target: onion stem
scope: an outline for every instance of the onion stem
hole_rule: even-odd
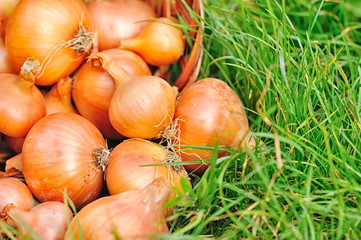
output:
[[[110,151],[109,150],[104,148],[105,147],[97,147],[93,152],[93,154],[94,162],[97,168],[102,170],[105,171],[105,169],[109,161],[110,153]]]

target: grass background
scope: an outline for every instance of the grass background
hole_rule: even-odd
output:
[[[236,91],[245,105],[252,131],[256,138],[264,142],[263,147],[243,152],[233,152],[228,158],[211,160],[216,163],[200,178],[195,179],[193,190],[179,202],[181,206],[172,225],[172,238],[263,239],[361,239],[361,133],[361,81],[360,54],[361,44],[361,1],[341,0],[316,1],[304,0],[236,0],[232,1],[218,0],[205,0],[204,4],[205,10],[204,46],[205,54],[199,78],[214,77],[224,80]]]

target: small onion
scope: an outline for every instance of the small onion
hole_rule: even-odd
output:
[[[169,232],[165,219],[164,207],[170,196],[171,191],[169,186],[165,183],[163,179],[158,178],[141,190],[135,191],[129,191],[119,194],[100,198],[89,204],[79,211],[77,215],[72,220],[65,237],[66,240],[71,239],[113,239],[116,235],[120,239],[128,240],[135,239],[149,239],[149,235],[154,234],[164,234]]]
[[[181,177],[188,179],[187,173],[181,165],[173,166],[155,166],[141,167],[141,165],[180,162],[181,160],[179,156],[160,145],[146,140],[138,139],[130,139],[118,144],[112,151],[106,171],[106,181],[109,192],[112,195],[131,190],[140,190],[157,178],[162,177],[168,180],[168,184],[172,187],[176,187],[182,192]],[[176,196],[175,192],[171,195]]]
[[[74,113],[64,113],[63,112],[49,115],[40,120],[29,132],[25,139],[23,147],[23,171],[24,177],[29,187],[38,200],[42,202],[47,201],[63,201],[63,190],[74,203],[78,209],[95,199],[100,195],[104,182],[103,171],[108,160],[109,152],[107,148],[105,140],[99,131],[93,124],[83,117]]]
[[[87,10],[84,3],[80,0],[54,0],[50,1],[44,0],[23,0],[18,4],[9,18],[7,25],[5,36],[5,42],[11,63],[16,70],[20,72],[20,67],[27,57],[32,56],[40,61],[42,69],[36,80],[36,85],[52,85],[60,79],[69,75],[80,66],[92,49],[94,38],[94,34],[90,32],[90,25]]]
[[[140,138],[144,139],[160,137],[163,133],[170,125],[174,116],[175,103],[178,92],[177,87],[171,87],[170,84],[163,79],[155,76],[131,76],[125,72],[122,68],[117,65],[105,54],[101,53],[97,53],[89,58],[92,63],[100,65],[112,76],[115,82],[115,91],[112,97],[109,107],[109,118],[112,125],[121,135],[130,138]]]
[[[26,184],[17,179],[13,178],[0,178],[0,213],[7,204],[12,204],[23,210],[28,210],[32,208],[35,204],[35,202],[32,194]]]
[[[39,62],[33,58],[29,58],[23,65],[19,76],[14,74],[4,73],[0,74],[0,131],[6,135],[14,137],[25,137],[30,128],[40,119],[45,116],[45,105],[43,97],[40,91],[34,84],[35,80],[35,76],[40,70],[39,66],[40,66]]]
[[[114,48],[118,47],[121,40],[134,37],[140,34],[142,30],[146,27],[148,23],[146,20],[157,17],[152,7],[147,2],[139,0],[102,0],[100,1],[93,1],[87,4],[87,6],[92,26],[97,33],[99,44],[99,50]]]
[[[187,88],[181,95],[177,104],[174,118],[178,119],[179,135],[179,144],[183,145],[202,146],[230,146],[237,148],[245,146],[247,144],[252,145],[254,142],[253,138],[247,135],[249,132],[249,123],[242,103],[237,94],[223,81],[213,78],[207,78],[198,81]],[[206,160],[211,159],[213,152],[210,150],[196,149],[181,152],[182,161]],[[200,173],[204,172],[208,165],[204,164],[189,164],[184,167],[189,171]],[[226,153],[219,150],[218,157],[222,156]]]
[[[172,18],[161,17],[156,20],[149,23],[146,27],[141,34],[133,38],[122,40],[120,44],[120,49],[128,49],[134,51],[144,58],[146,62],[152,65],[156,66],[167,65],[175,62],[183,55],[185,47],[185,43],[183,34],[181,30],[171,25],[178,23],[176,19]]]
[[[71,93],[72,83],[72,79],[69,77],[65,77],[58,81],[50,90],[50,91],[45,94],[44,97],[46,108],[46,115],[49,115],[53,113],[62,112],[68,112],[77,113],[77,111],[74,107],[72,102]]]
[[[72,93],[72,96],[77,109],[80,114],[92,122],[102,133],[105,137],[118,139],[123,137],[113,128],[110,122],[108,113],[109,105],[115,89],[114,79],[101,67],[94,67],[89,63],[85,63],[77,72],[74,78]],[[102,52],[110,57],[114,63],[120,66],[128,73],[133,76],[142,76],[151,75],[151,72],[147,64],[140,56],[133,52],[127,50],[113,49],[103,50]]]
[[[3,209],[2,216],[8,224],[18,229],[20,232],[28,237],[31,237],[35,239],[56,240],[64,239],[65,233],[67,229],[68,225],[67,223],[72,220],[73,216],[71,211],[68,206],[63,203],[56,201],[48,201],[37,205],[29,210],[24,210],[15,205],[11,204],[8,205]]]

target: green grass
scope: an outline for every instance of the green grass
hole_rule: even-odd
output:
[[[361,80],[361,2],[357,0],[254,0],[205,0],[204,39],[204,58],[199,78],[214,77],[224,80],[235,90],[245,105],[252,132],[257,139],[264,142],[262,147],[240,153],[230,149],[230,156],[219,159],[212,158],[212,165],[202,177],[193,176],[193,188],[188,188],[188,192],[173,204],[179,204],[170,226],[171,234],[163,239],[361,239]]]
[[[264,142],[263,148],[241,152],[234,152],[229,157],[220,159],[200,178],[194,178],[194,188],[183,200],[171,228],[174,239],[182,238],[251,239],[361,239],[361,123],[361,70],[360,66],[361,34],[361,3],[357,1],[336,0],[332,1],[281,0],[233,1],[209,0],[204,2],[205,10],[205,54],[199,78],[214,77],[224,80],[237,92],[246,107],[252,131],[256,137]]]

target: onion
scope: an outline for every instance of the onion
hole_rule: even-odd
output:
[[[12,204],[6,206],[3,211],[2,215],[8,224],[16,228],[23,234],[34,239],[55,240],[64,239],[65,233],[68,227],[67,223],[72,220],[73,216],[71,211],[68,206],[63,203],[55,201],[48,201],[50,202],[41,203],[29,210],[24,210]]]
[[[106,181],[109,192],[112,195],[131,190],[140,190],[153,181],[155,178],[162,177],[167,180],[168,184],[172,187],[176,187],[182,192],[181,177],[188,179],[187,173],[181,165],[173,166],[161,166],[141,167],[141,165],[179,162],[181,161],[180,157],[175,153],[171,152],[160,145],[146,140],[138,139],[130,139],[118,144],[112,151],[106,171]],[[175,192],[171,195],[176,196]]]
[[[178,23],[176,19],[172,18],[161,17],[154,21],[149,23],[146,27],[141,34],[133,38],[122,40],[120,44],[120,48],[124,49],[128,49],[134,51],[144,58],[146,62],[152,65],[156,66],[167,65],[175,62],[183,55],[185,47],[185,43],[183,33],[179,29],[171,25]]]
[[[176,106],[174,118],[178,119],[179,135],[180,145],[205,146],[231,146],[236,148],[243,147],[247,144],[253,145],[253,138],[247,135],[249,132],[249,123],[242,103],[237,94],[224,82],[218,79],[211,78],[207,78],[198,81],[190,86],[181,94]],[[196,149],[181,152],[182,161],[206,160],[211,158],[213,153],[211,150]],[[208,165],[204,164],[189,164],[184,167],[189,171],[200,173],[204,172]],[[218,151],[218,157],[224,156],[226,152]]]
[[[29,132],[25,139],[23,147],[23,171],[24,177],[30,189],[39,201],[63,201],[63,192],[64,190],[77,208],[80,208],[95,199],[100,195],[104,182],[103,171],[108,160],[109,152],[106,148],[106,143],[103,137],[99,131],[93,124],[83,117],[74,113],[64,113],[63,112],[49,115],[40,120]]]
[[[8,54],[6,49],[2,38],[0,38],[0,73],[15,73],[15,71],[12,66],[8,57]]]
[[[41,0],[22,0],[16,7],[10,17],[7,26],[5,37],[6,47],[8,51],[9,57],[15,69],[19,71],[22,64],[28,56],[33,56],[41,62],[42,69],[36,80],[36,85],[52,85],[60,79],[69,75],[80,66],[90,52],[93,44],[94,34],[90,32],[90,27],[87,9],[81,0],[55,0],[51,1]]]
[[[165,219],[164,207],[170,196],[171,191],[168,185],[161,179],[158,178],[140,191],[129,191],[119,194],[100,198],[89,204],[79,211],[72,221],[70,226],[67,231],[65,239],[112,239],[116,236],[120,239],[128,240],[133,239],[150,239],[145,235],[167,233],[169,232]],[[82,234],[82,238],[80,237],[80,230]]]
[[[29,58],[24,64],[19,76],[14,74],[4,73],[0,74],[0,131],[6,135],[14,137],[24,137],[32,126],[45,115],[45,105],[43,97],[41,93],[35,85],[34,86],[35,76],[39,70],[39,62],[33,58]]]
[[[99,44],[99,50],[114,48],[118,47],[121,40],[134,37],[140,34],[140,33],[148,23],[144,20],[157,17],[152,7],[146,2],[139,0],[102,0],[100,1],[94,1],[88,4],[87,5],[92,26],[97,33]]]
[[[23,210],[28,210],[32,208],[35,204],[35,202],[32,194],[26,184],[17,179],[13,178],[0,178],[0,213],[7,204],[12,204]]]
[[[101,67],[94,67],[89,63],[84,63],[74,78],[72,94],[74,102],[80,114],[92,122],[102,133],[105,137],[118,139],[123,137],[111,126],[108,113],[109,105],[115,89],[114,79]],[[110,57],[114,63],[120,66],[128,73],[133,76],[140,76],[151,75],[151,71],[145,61],[138,55],[133,52],[127,50],[113,49],[103,50],[102,52]]]
[[[115,82],[115,90],[109,106],[109,118],[112,125],[121,135],[130,138],[139,138],[146,139],[160,137],[165,130],[169,127],[174,115],[175,102],[178,92],[176,87],[172,87],[164,79],[154,76],[131,76],[125,72],[122,68],[118,66],[105,54],[101,53],[97,53],[88,59],[95,64],[101,64],[104,69],[112,76]]]
[[[49,115],[53,113],[62,112],[70,112],[77,113],[77,111],[74,107],[72,102],[71,93],[72,83],[72,79],[69,77],[65,77],[57,82],[50,90],[50,91],[46,93],[44,97],[46,108],[46,115]]]

